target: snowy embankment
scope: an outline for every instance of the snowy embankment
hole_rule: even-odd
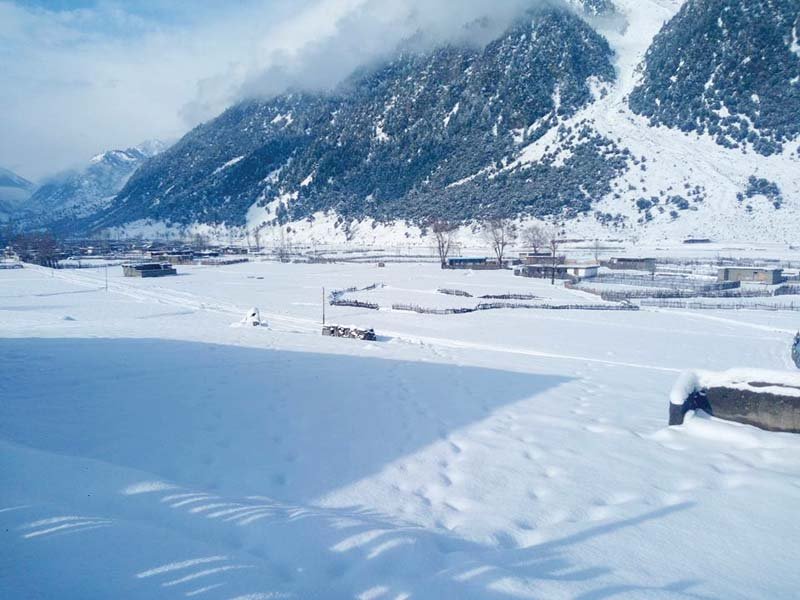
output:
[[[793,516],[800,497],[800,439],[696,416],[680,428],[666,429],[668,392],[681,371],[691,368],[787,368],[796,319],[791,316],[642,311],[628,314],[507,310],[450,317],[328,307],[328,322],[374,327],[384,340],[373,344],[320,336],[321,288],[365,287],[378,279],[421,303],[441,288],[463,289],[475,295],[500,291],[558,299],[574,297],[574,292],[501,272],[455,273],[427,265],[394,265],[380,272],[370,265],[297,265],[250,263],[226,267],[181,267],[181,276],[156,280],[125,280],[113,269],[106,292],[103,272],[26,269],[1,273],[0,313],[0,588],[6,597],[265,599],[270,598],[583,598],[790,597],[800,584],[794,558],[800,551],[800,529]],[[270,328],[231,328],[254,305]]]

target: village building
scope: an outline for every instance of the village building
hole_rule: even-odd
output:
[[[565,266],[567,266],[568,274],[581,279],[590,279],[598,276],[599,272],[600,266],[595,264],[587,264],[583,265],[577,264],[570,264]]]
[[[656,266],[656,258],[630,257],[613,257],[608,261],[606,265],[609,269],[616,270],[635,270],[651,272],[655,270]]]
[[[173,250],[169,251],[156,251],[150,252],[150,257],[155,260],[166,261],[173,265],[182,265],[193,264],[195,256],[193,251],[189,250]]]
[[[724,267],[719,269],[718,274],[718,282],[750,282],[761,283],[771,285],[779,284],[784,281],[783,270],[779,268],[738,267],[737,267]]]
[[[578,264],[559,264],[555,265],[551,264],[541,264],[523,265],[516,268],[514,272],[515,276],[546,279],[572,280],[581,279],[589,279],[597,276],[599,272],[599,265],[591,264],[584,265]]]
[[[176,269],[169,263],[143,263],[139,264],[133,264],[123,265],[123,272],[125,277],[134,277],[147,278],[177,275]]]
[[[486,257],[452,257],[447,259],[444,267],[448,269],[460,269],[483,270],[496,270],[504,267],[495,259],[491,259]]]
[[[520,255],[520,262],[524,265],[553,265],[554,259],[552,254],[548,252],[522,252]],[[565,262],[565,256],[558,256],[554,258],[557,265]]]

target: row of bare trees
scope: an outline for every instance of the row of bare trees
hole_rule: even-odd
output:
[[[482,228],[482,236],[484,240],[491,248],[498,262],[502,264],[506,255],[506,250],[519,239],[525,247],[529,248],[535,253],[547,252],[555,258],[561,241],[561,236],[558,228],[534,224],[520,230],[516,223],[509,219],[493,219],[486,222]],[[433,221],[429,225],[435,239],[437,252],[443,267],[455,246],[455,240],[458,224],[451,221],[437,219]]]
[[[29,233],[17,233],[10,237],[6,242],[22,261],[35,263],[50,266],[56,261],[58,254],[58,242],[54,236],[48,232],[31,232]]]

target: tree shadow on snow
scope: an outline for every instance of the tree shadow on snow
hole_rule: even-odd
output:
[[[450,365],[258,349],[180,341],[140,339],[26,339],[0,339],[0,362],[11,376],[3,393],[0,437],[41,450],[96,459],[145,471],[168,480],[213,491],[260,494],[295,502],[308,501],[380,471],[383,467],[490,415],[495,409],[535,396],[568,380],[560,376],[532,375]]]

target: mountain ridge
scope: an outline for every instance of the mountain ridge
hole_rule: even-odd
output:
[[[11,170],[0,167],[0,220],[4,221],[7,220],[20,209],[29,198],[35,186],[32,182],[18,175]]]
[[[82,219],[99,211],[108,206],[130,177],[139,166],[166,148],[166,144],[157,140],[151,140],[126,149],[109,150],[92,157],[84,167],[65,172],[47,179],[33,193],[18,217],[30,227],[42,227],[60,230],[68,230]]]

